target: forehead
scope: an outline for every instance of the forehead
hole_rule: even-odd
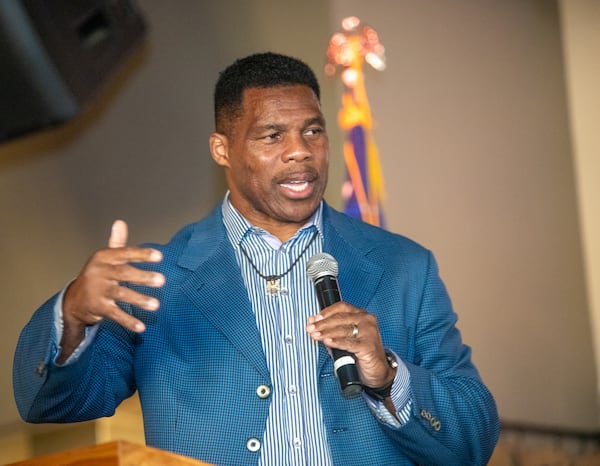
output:
[[[318,98],[310,87],[302,85],[294,85],[290,86],[281,86],[265,88],[249,88],[244,90],[243,99],[243,116],[258,119],[266,119],[285,116],[292,117],[295,115],[305,117],[308,115],[316,116],[321,115],[320,104]]]

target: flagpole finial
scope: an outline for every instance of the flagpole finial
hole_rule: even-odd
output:
[[[350,16],[343,19],[341,23],[342,27],[342,31],[333,34],[329,42],[327,53],[327,63],[325,67],[325,73],[330,76],[334,75],[338,67],[342,67],[342,75],[349,69],[361,70],[363,60],[376,70],[381,71],[386,68],[385,48],[379,39],[377,32],[371,27],[362,23],[358,17],[354,16]]]

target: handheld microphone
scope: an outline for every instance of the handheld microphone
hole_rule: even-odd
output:
[[[320,308],[323,309],[333,304],[341,301],[341,297],[337,280],[338,270],[338,264],[335,258],[326,253],[317,253],[309,259],[306,269],[308,276],[314,284]],[[347,351],[334,348],[330,348],[334,361],[334,371],[340,385],[344,398],[352,398],[360,394],[362,390],[362,386],[359,379],[355,358],[353,354]]]

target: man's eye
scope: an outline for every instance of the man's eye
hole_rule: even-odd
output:
[[[268,134],[264,137],[267,140],[276,140],[280,138],[281,134],[282,133],[276,132]]]
[[[318,128],[311,128],[307,130],[305,134],[310,135],[312,136],[321,134],[324,132],[323,129],[324,128],[320,128],[316,127]]]

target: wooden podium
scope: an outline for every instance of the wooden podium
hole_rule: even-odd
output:
[[[12,464],[6,466],[211,466],[207,463],[158,449],[121,441],[111,442],[38,457]]]

